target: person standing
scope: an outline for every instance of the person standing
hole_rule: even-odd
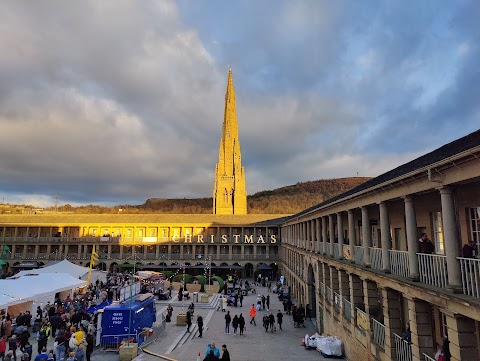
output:
[[[252,306],[249,311],[249,312],[251,319],[250,324],[252,324],[253,323],[256,327],[255,317],[257,312],[256,308],[254,304],[252,304]]]
[[[224,343],[222,346],[222,350],[223,354],[222,353],[221,361],[230,361],[229,350],[228,352],[227,347]]]
[[[270,301],[270,297],[271,296],[267,295],[266,300],[266,305],[267,311],[269,311]]]
[[[203,330],[203,319],[201,315],[198,315],[197,318],[197,324],[199,332],[199,336],[197,337],[202,338]]]
[[[16,334],[12,335],[8,343],[9,347],[10,348],[8,349],[13,351],[13,360],[15,361],[17,360],[16,357],[17,344],[16,335],[14,335]]]
[[[3,361],[6,353],[6,336],[2,336],[0,340],[0,359]]]
[[[422,233],[420,239],[418,240],[419,244],[419,249],[420,253],[428,254],[432,254],[433,253],[435,248],[432,242],[428,238],[426,232]]]
[[[191,316],[192,318],[190,311],[187,311],[186,316],[187,332],[190,332],[190,327],[192,323],[192,319]]]
[[[230,311],[227,311],[227,314],[225,316],[225,332],[226,334],[230,334],[230,324],[231,320]]]
[[[237,315],[235,315],[232,321],[232,324],[234,332],[234,336],[237,336],[237,331],[239,324],[239,320]]]
[[[279,325],[279,330],[282,330],[283,314],[280,310],[278,310],[277,317],[277,322]]]
[[[239,297],[240,307],[242,307],[243,303],[243,301],[244,297],[243,292],[242,292]]]
[[[86,342],[87,343],[86,348],[86,361],[90,361],[91,355],[93,353],[94,347],[94,342],[95,340],[93,334],[89,333],[87,333]]]
[[[245,320],[241,312],[238,319],[238,323],[240,331],[240,335],[243,335],[245,327]]]
[[[273,334],[275,327],[275,319],[274,315],[270,312],[268,318],[270,330]]]
[[[309,318],[307,319],[311,320],[311,309],[309,304],[306,305],[305,314],[305,318]]]
[[[262,309],[266,309],[265,308],[266,299],[264,295],[262,295],[261,298]]]

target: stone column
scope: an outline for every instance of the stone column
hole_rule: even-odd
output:
[[[356,236],[354,218],[354,210],[350,208],[347,212],[348,220],[348,232],[349,242],[350,258],[350,262],[354,263],[355,261],[355,254]]]
[[[329,243],[330,241],[329,248],[329,256],[333,258],[334,256],[334,246],[335,234],[334,225],[333,216],[331,213],[328,217],[329,223]]]
[[[342,259],[343,259],[343,248],[344,240],[343,223],[342,212],[338,212],[337,215],[337,225],[338,241],[339,253],[340,251],[339,258]]]
[[[319,218],[316,218],[316,222],[315,220],[316,226],[316,234],[315,253],[321,253],[322,251],[321,249],[320,251],[321,233],[320,227],[321,223]]]
[[[434,347],[431,320],[432,322],[431,307],[429,303],[422,300],[416,299],[406,295],[404,295],[408,303],[410,326],[412,341],[411,347],[412,353],[412,361],[418,361],[423,360],[423,353],[429,354]]]
[[[370,237],[370,224],[369,219],[368,210],[367,206],[363,206],[362,208],[361,206],[362,222],[362,244],[364,252],[363,262],[365,267],[370,267],[370,246],[371,242]]]
[[[382,301],[385,330],[385,353],[388,359],[392,360],[395,359],[395,338],[394,334],[402,335],[402,321],[400,295],[396,290],[385,288],[380,289],[382,296]]]
[[[322,254],[325,255],[327,254],[327,223],[326,218],[324,215],[322,218],[322,239],[323,245]]]
[[[452,190],[447,187],[440,188],[442,212],[443,231],[445,242],[445,250],[447,265],[448,286],[454,289],[462,289],[460,265],[457,257],[459,257],[458,234],[456,223],[456,211],[454,201],[454,196]]]
[[[451,361],[478,361],[478,346],[477,342],[475,321],[469,318],[456,314],[454,314],[446,310],[440,310],[446,315],[446,322],[448,329],[448,337],[450,344]]]
[[[34,254],[35,258],[38,258],[39,254],[39,245],[35,245],[35,249]],[[82,247],[80,246],[79,246],[77,247]]]
[[[386,273],[390,273],[390,260],[389,256],[390,242],[390,225],[388,211],[387,202],[379,202],[380,216],[381,237],[382,253],[382,266],[383,264],[382,270]]]
[[[311,234],[311,232],[310,221],[306,221],[305,224],[306,232],[305,243],[305,248],[308,250],[310,250]]]
[[[233,259],[233,246],[231,245],[227,245],[228,249],[228,259],[231,260]],[[268,246],[267,247],[268,249]],[[268,259],[268,256],[267,257]]]
[[[418,249],[417,230],[416,216],[413,197],[411,196],[405,196],[404,199],[405,208],[406,230],[407,241],[408,251],[408,255],[410,271],[410,278],[417,281],[419,280],[419,267],[417,253]]]

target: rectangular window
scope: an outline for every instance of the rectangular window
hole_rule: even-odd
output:
[[[132,230],[131,229],[127,229],[127,237],[130,238],[132,237]]]
[[[433,215],[434,240],[435,244],[435,252],[438,254],[444,254],[444,247],[443,230],[442,217],[441,212],[434,212]]]
[[[165,238],[167,237],[167,229],[162,229],[162,237]]]
[[[150,237],[155,237],[155,229],[150,229]]]
[[[138,237],[143,237],[144,233],[144,230],[143,229],[139,229],[138,232]]]
[[[480,207],[471,207],[470,210],[471,233],[471,238],[477,246],[477,250],[479,248],[480,244]]]

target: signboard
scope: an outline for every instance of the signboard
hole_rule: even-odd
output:
[[[349,245],[348,247],[343,247],[343,258],[347,260],[351,260],[352,259]]]
[[[143,243],[156,243],[157,241],[157,237],[143,237],[142,240]]]
[[[358,327],[364,329],[362,330],[367,330],[369,329],[369,325],[368,318],[367,314],[362,311],[358,309],[356,310],[357,320],[357,325]]]

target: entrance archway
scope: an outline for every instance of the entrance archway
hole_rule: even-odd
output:
[[[311,310],[311,313],[312,317],[316,317],[316,292],[315,281],[315,277],[312,265],[310,264],[308,265],[307,276],[307,301],[310,306]]]
[[[244,268],[245,270],[245,277],[248,278],[253,277],[253,264],[249,263],[246,263]]]

